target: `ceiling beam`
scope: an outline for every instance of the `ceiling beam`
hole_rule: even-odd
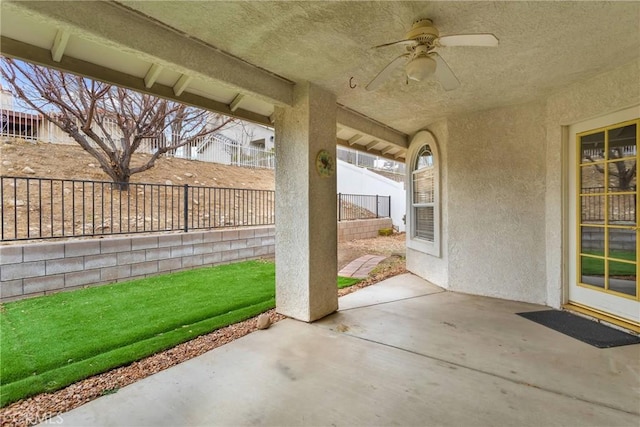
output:
[[[338,104],[337,111],[337,122],[341,125],[372,137],[392,144],[402,148],[407,148],[409,144],[409,140],[407,135],[346,107],[342,105]]]
[[[141,59],[193,77],[223,85],[230,89],[234,89],[267,102],[282,106],[291,106],[293,102],[293,90],[294,84],[290,81],[224,52],[202,41],[193,38],[116,2],[69,2],[57,1],[15,2],[3,0],[3,14],[13,13],[26,16],[35,21],[58,28],[64,28],[76,37],[135,55]],[[18,58],[33,61],[29,56],[17,54]],[[69,69],[65,71],[80,73],[79,70]],[[92,74],[86,77],[97,77]]]
[[[59,29],[56,34],[51,50],[51,56],[53,61],[58,62],[61,60],[67,45],[70,36],[69,32],[65,30]]]
[[[349,145],[352,146],[359,140],[363,138],[363,135],[361,134],[356,134],[356,135],[349,139],[348,142]]]
[[[2,36],[0,40],[0,52],[4,55],[24,60],[26,55],[34,63],[64,71],[74,70],[82,75],[89,76],[95,79],[130,89],[187,104],[196,107],[205,109],[229,116],[272,127],[272,123],[268,117],[247,110],[239,109],[231,111],[228,105],[211,99],[187,92],[182,93],[179,98],[175,95],[173,87],[155,83],[152,91],[145,87],[144,81],[137,77],[88,62],[67,56],[63,56],[60,62],[53,62],[49,49],[44,49]]]
[[[240,103],[244,97],[244,95],[242,94],[238,94],[232,101],[229,105],[230,110],[233,111],[234,111],[239,108]]]
[[[366,150],[369,151],[371,150],[381,142],[377,140],[374,140],[365,146]]]
[[[396,149],[398,148],[393,146],[389,146],[380,151],[384,155],[386,155],[390,153]]]
[[[144,83],[146,88],[149,89],[153,86],[162,71],[162,66],[159,65],[154,63],[155,64],[152,64],[144,78]]]
[[[365,147],[360,145],[356,145],[352,147],[349,146],[349,141],[341,138],[336,139],[337,144],[357,151],[366,152],[371,155],[374,155],[391,160],[397,161],[404,162],[403,150],[400,150],[399,155],[394,156],[389,154],[383,154],[383,152],[379,150],[365,150]]]
[[[173,89],[175,96],[180,96],[188,86],[194,78],[188,75],[184,74],[177,80],[178,81],[174,84]]]

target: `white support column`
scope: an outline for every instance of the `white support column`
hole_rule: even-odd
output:
[[[294,87],[294,105],[277,110],[275,125],[276,144],[276,310],[284,315],[309,322],[319,319],[337,310],[337,221],[336,176],[335,172],[329,177],[323,177],[316,171],[316,156],[323,149],[331,153],[335,166],[336,144],[336,96],[311,83],[300,83]]]

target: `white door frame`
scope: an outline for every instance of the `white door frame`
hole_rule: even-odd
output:
[[[567,215],[565,223],[568,232],[564,233],[568,250],[565,255],[567,259],[565,264],[567,269],[566,281],[563,294],[564,304],[573,302],[640,324],[640,302],[599,291],[585,287],[577,286],[577,226],[576,222],[577,160],[576,135],[582,132],[605,127],[618,123],[636,119],[640,117],[640,106],[635,106],[620,111],[571,125],[566,132],[568,152],[566,152],[567,164],[565,177],[567,184],[565,189],[567,195],[566,202]]]

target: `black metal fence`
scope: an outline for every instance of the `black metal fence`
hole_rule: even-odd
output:
[[[391,213],[391,196],[370,195],[346,194],[338,193],[338,221],[361,219],[379,218],[390,217]]]
[[[3,202],[0,208],[1,230],[1,241],[60,238],[179,230],[183,231],[227,227],[271,225],[275,222],[274,191],[245,189],[136,183],[130,183],[125,191],[120,185],[110,182],[1,176],[0,181],[0,198]]]
[[[29,240],[172,231],[181,231],[275,224],[275,191],[264,190],[139,183],[130,183],[124,190],[121,184],[105,181],[75,180],[0,176],[0,229],[1,241]],[[338,194],[338,221],[360,219],[390,217],[390,196],[344,194]]]
[[[613,194],[609,193],[605,196],[604,193],[604,187],[590,187],[581,189],[582,194],[588,194],[581,197],[581,218],[582,222],[602,222],[605,218],[605,198],[608,197],[608,218],[609,222],[635,222],[637,217],[636,212],[636,198],[635,194]]]

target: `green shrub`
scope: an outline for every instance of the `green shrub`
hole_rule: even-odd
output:
[[[389,236],[393,234],[393,229],[391,228],[383,228],[378,230],[378,235],[381,236]]]

